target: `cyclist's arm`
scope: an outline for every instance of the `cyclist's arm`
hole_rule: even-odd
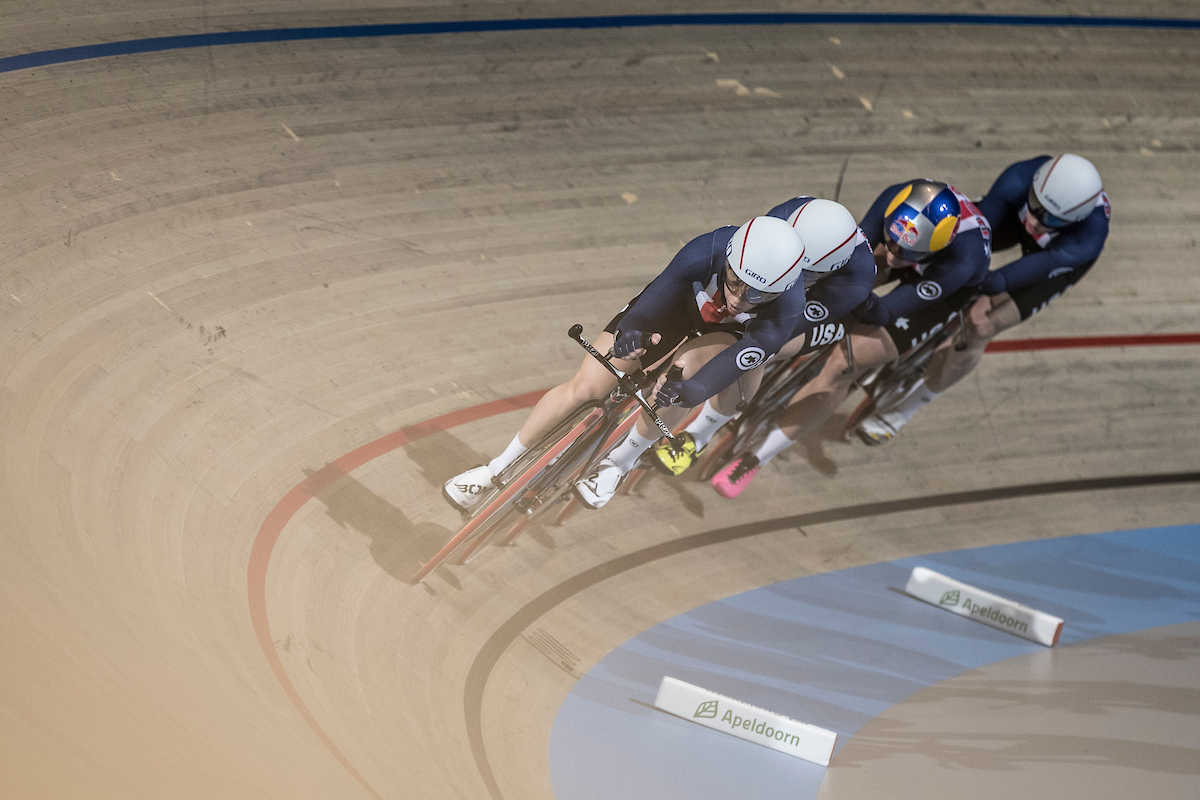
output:
[[[1014,163],[1003,171],[977,206],[992,227],[996,228],[1006,220],[1015,217],[1026,202],[1033,175],[1040,166],[1052,157],[1043,155],[1030,160]]]
[[[977,285],[987,278],[990,256],[977,230],[959,236],[944,253],[932,262],[919,281],[900,285],[881,299],[880,304],[887,317],[883,324],[888,324],[899,318],[909,316],[933,301],[945,297],[968,285]]]
[[[1072,270],[1095,261],[1102,251],[1108,231],[1108,220],[1102,208],[1097,208],[1083,221],[1062,234],[1045,250],[1025,256],[989,274],[985,288],[986,294],[996,294],[1017,290],[1044,280],[1057,270]]]
[[[621,320],[621,331],[640,331],[647,334],[655,332],[655,327],[671,310],[680,299],[692,291],[692,281],[702,280],[710,274],[714,256],[714,241],[725,228],[696,237],[679,251],[664,271],[649,284]],[[724,257],[723,245],[719,254]]]
[[[806,334],[818,324],[835,321],[867,302],[871,295],[876,273],[876,265],[869,244],[864,242],[855,248],[848,263],[832,274],[822,278],[807,290],[805,312],[792,333],[791,339]]]
[[[795,317],[750,320],[746,326],[746,332],[740,341],[720,352],[688,380],[683,381],[679,397],[681,404],[687,407],[693,407],[716,395],[731,385],[746,372],[758,366],[781,349],[789,340],[797,322]],[[802,308],[803,304],[803,292],[801,288],[800,295]]]
[[[872,291],[865,301],[853,310],[853,314],[864,324],[881,327],[887,324],[890,318],[888,308],[884,306],[881,298]]]

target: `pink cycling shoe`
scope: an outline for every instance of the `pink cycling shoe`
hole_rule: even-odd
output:
[[[719,471],[712,479],[712,484],[717,493],[724,497],[731,499],[736,498],[749,484],[759,470],[759,460],[753,453],[735,460]]]

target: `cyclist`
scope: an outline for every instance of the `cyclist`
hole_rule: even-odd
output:
[[[804,352],[809,352],[841,339],[854,322],[850,312],[869,298],[877,270],[869,244],[850,211],[837,202],[805,196],[797,196],[771,209],[766,216],[787,220],[805,243],[803,263],[806,298],[803,317],[799,319],[789,342],[777,353],[777,358],[789,358]],[[683,445],[677,448],[665,441],[653,449],[658,463],[677,476],[688,469],[713,436],[733,416],[721,413],[710,398],[699,414],[682,433]]]
[[[727,226],[695,238],[678,252],[666,269],[611,321],[594,345],[602,352],[611,348],[614,366],[623,373],[657,364],[679,347],[675,360],[685,368],[682,381],[660,381],[655,394],[660,405],[695,406],[715,396],[717,409],[734,409],[742,391],[735,384],[784,345],[804,310],[802,271],[803,241],[785,221],[770,217],[756,217],[740,227]],[[574,377],[544,395],[503,454],[446,482],[442,493],[456,508],[469,509],[493,483],[493,478],[582,403],[606,396],[617,385],[614,377],[589,355]],[[575,487],[582,502],[592,508],[603,507],[640,454],[657,440],[660,432],[641,414],[633,431]],[[704,334],[679,346],[694,330]]]
[[[1108,233],[1111,207],[1097,171],[1088,160],[1073,154],[1064,154],[1054,158],[1045,155],[1011,165],[1002,172],[978,206],[992,227],[996,251],[1020,244],[1022,257],[988,274],[980,296],[964,315],[967,347],[960,351],[944,344],[935,355],[925,378],[914,386],[894,409],[866,418],[857,430],[865,442],[878,445],[891,439],[924,406],[975,368],[993,337],[1031,317],[1075,284],[1089,271],[1103,249]]]
[[[858,313],[864,323],[855,327],[848,336],[855,362],[851,370],[840,347],[832,353],[819,375],[797,392],[778,424],[754,452],[738,456],[713,477],[713,485],[720,495],[731,498],[740,494],[764,465],[806,433],[820,426],[844,400],[854,381],[866,372],[890,362],[940,328],[973,297],[987,276],[990,259],[990,229],[986,220],[970,200],[948,184],[927,180],[914,180],[888,187],[876,200],[860,223],[880,271],[876,285],[895,280],[899,284],[881,298],[873,294]]]

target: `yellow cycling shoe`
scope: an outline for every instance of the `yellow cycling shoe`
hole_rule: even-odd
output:
[[[690,468],[696,458],[697,450],[692,434],[685,432],[676,437],[679,447],[674,447],[670,441],[665,439],[653,448],[656,466],[670,474],[678,476]]]

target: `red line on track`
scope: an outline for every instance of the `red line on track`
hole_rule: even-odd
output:
[[[993,341],[987,347],[986,352],[1016,352],[1040,350],[1165,345],[1200,344],[1200,333],[1185,333],[1181,334],[1157,334],[1091,337],[1064,337]]]
[[[514,397],[489,402],[445,414],[401,429],[364,445],[337,459],[295,486],[276,504],[262,524],[254,541],[248,565],[248,597],[251,620],[261,648],[277,680],[302,717],[341,765],[378,800],[383,798],[353,766],[333,742],[307,708],[291,681],[279,656],[271,635],[267,610],[266,579],[273,548],[286,525],[300,508],[350,471],[380,456],[414,441],[459,425],[496,415],[533,406],[546,391],[542,390]]]
[[[372,460],[412,442],[463,424],[535,405],[547,390],[540,390],[451,412],[398,430],[365,444],[328,464],[293,487],[270,511],[255,537],[247,569],[249,611],[258,642],[278,682],[301,716],[340,764],[376,799],[384,800],[340,751],[307,708],[288,675],[272,639],[267,609],[266,578],[273,549],[284,528],[298,510],[340,478]],[[1016,352],[1057,349],[1200,344],[1200,333],[1183,333],[1096,337],[1067,337],[993,341],[985,352]]]

